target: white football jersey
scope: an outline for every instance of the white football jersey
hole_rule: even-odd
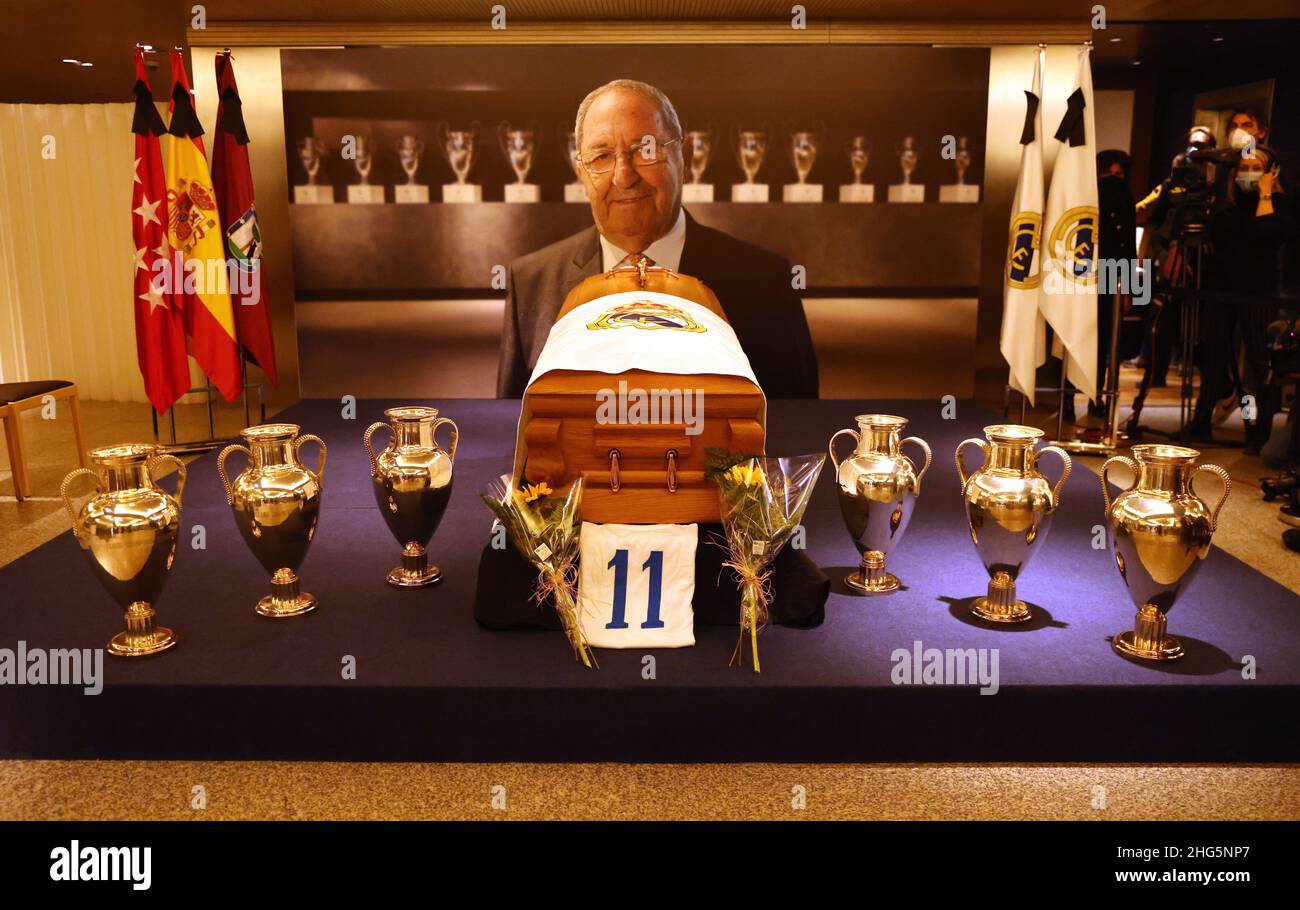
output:
[[[584,522],[581,529],[581,564],[579,586],[579,620],[587,643],[600,648],[668,648],[694,645],[692,605],[698,525],[649,525],[599,524]]]

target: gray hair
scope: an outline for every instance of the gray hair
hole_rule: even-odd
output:
[[[625,90],[635,92],[649,98],[657,104],[666,122],[674,134],[671,138],[678,138],[683,134],[679,118],[671,101],[661,90],[647,83],[630,79],[615,79],[595,89],[584,98],[578,109],[575,121],[575,148],[581,149],[583,125],[589,109],[596,99],[607,92],[615,90]]]

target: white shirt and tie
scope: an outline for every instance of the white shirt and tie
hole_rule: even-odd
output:
[[[641,254],[647,257],[651,264],[665,268],[678,273],[684,247],[686,228],[685,213],[684,209],[679,209],[679,215],[674,225],[667,234],[650,244]],[[602,257],[602,271],[606,272],[620,265],[632,263],[628,260],[636,254],[620,249],[602,234],[598,234]]]

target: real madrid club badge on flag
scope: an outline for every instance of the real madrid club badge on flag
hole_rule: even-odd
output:
[[[1054,136],[1059,145],[1043,225],[1043,261],[1040,306],[1045,319],[1054,331],[1059,354],[1065,361],[1065,377],[1091,401],[1097,398],[1097,326],[1096,243],[1098,212],[1093,96],[1090,69],[1090,47],[1080,47],[1074,88],[1067,101],[1067,110]]]
[[[1031,404],[1035,402],[1036,370],[1046,359],[1045,322],[1039,306],[1039,286],[1041,282],[1041,242],[1043,215],[1043,164],[1042,157],[1041,66],[1043,52],[1041,48],[1036,52],[1031,88],[1025,91],[1026,112],[1020,140],[1021,148],[1020,172],[1010,221],[1004,292],[1004,311],[999,348],[1009,365],[1009,386],[1025,396]]]
[[[674,648],[694,645],[692,600],[694,588],[698,525],[642,525],[582,523],[579,589],[580,621],[584,638],[593,647],[618,648]]]

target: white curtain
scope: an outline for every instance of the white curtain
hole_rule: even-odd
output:
[[[0,382],[64,378],[76,382],[84,399],[147,402],[137,363],[134,332],[132,249],[130,210],[134,157],[131,104],[0,104]]]

